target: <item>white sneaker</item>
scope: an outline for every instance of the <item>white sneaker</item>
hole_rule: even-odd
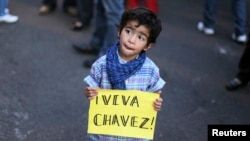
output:
[[[202,32],[206,35],[213,35],[215,32],[213,28],[211,28],[205,27],[203,22],[198,22],[197,27],[198,30]]]
[[[0,22],[13,23],[18,21],[18,16],[13,15],[9,14],[5,14],[4,16],[0,16]]]
[[[236,36],[234,32],[232,35],[232,39],[237,42],[242,43],[246,43],[248,39],[247,35],[245,34],[241,34],[243,35]]]

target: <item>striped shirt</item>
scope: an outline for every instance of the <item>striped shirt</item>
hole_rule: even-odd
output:
[[[126,88],[129,90],[139,90],[149,92],[154,92],[160,90],[164,87],[165,83],[165,81],[161,78],[159,73],[159,69],[156,65],[150,58],[146,57],[146,59],[141,69],[131,76],[126,80],[125,79]],[[92,87],[98,87],[102,89],[111,89],[111,85],[108,79],[106,64],[106,55],[105,55],[100,58],[93,64],[89,75],[85,77],[83,81],[88,85]],[[87,135],[88,141],[150,141],[147,139],[143,139],[124,137],[105,135],[89,134]],[[119,59],[120,63],[126,63],[120,56]]]

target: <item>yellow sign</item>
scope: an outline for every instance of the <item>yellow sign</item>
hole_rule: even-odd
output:
[[[153,139],[157,115],[157,111],[154,110],[153,103],[158,97],[159,99],[159,94],[152,93],[133,90],[98,90],[98,96],[91,100],[90,104],[88,124],[88,133],[96,134],[100,134],[120,136],[140,138],[149,139]]]

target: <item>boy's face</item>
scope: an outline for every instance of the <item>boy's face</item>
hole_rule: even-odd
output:
[[[133,59],[137,57],[139,53],[143,50],[145,50],[145,51],[152,47],[152,43],[151,42],[148,46],[147,43],[149,35],[149,30],[146,26],[142,25],[138,26],[138,22],[136,21],[129,21],[124,27],[118,36],[119,36],[120,40],[120,48],[119,53],[122,58],[127,61],[133,60]]]

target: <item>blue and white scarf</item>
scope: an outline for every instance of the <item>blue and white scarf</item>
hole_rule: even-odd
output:
[[[121,64],[119,61],[117,52],[119,48],[119,42],[112,47],[108,49],[106,54],[107,68],[108,78],[111,83],[112,89],[115,89],[126,90],[125,80],[137,72],[141,68],[144,63],[146,58],[146,54],[145,51],[142,51],[137,58],[128,62],[124,64]]]

